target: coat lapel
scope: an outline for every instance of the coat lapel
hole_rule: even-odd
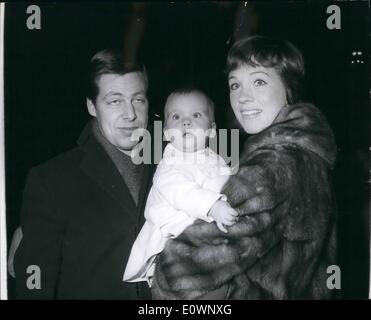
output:
[[[142,176],[142,180],[143,182],[140,189],[139,199],[138,204],[139,210],[138,225],[141,227],[144,223],[145,220],[144,213],[147,197],[151,187],[152,187],[153,176],[156,168],[157,166],[154,164],[145,164],[144,167],[144,171]],[[155,150],[154,139],[152,139],[151,142],[151,150],[153,151]],[[150,132],[152,137],[154,137],[153,128],[151,125],[148,129]],[[164,150],[166,146],[166,144],[162,144],[162,154]],[[151,159],[154,160],[154,155],[152,152],[152,156]]]
[[[147,197],[151,186],[152,186],[152,178],[154,173],[155,167],[154,165],[150,164],[145,164],[144,166],[142,178],[143,183],[141,184],[138,203],[139,209],[138,225],[141,227],[144,223],[145,218],[144,217],[144,213],[146,202]]]
[[[129,215],[136,224],[138,220],[138,210],[129,190],[113,162],[107,154],[104,149],[94,137],[90,129],[86,127],[79,140],[79,144],[85,152],[85,155],[80,165],[82,171],[94,181],[104,191],[111,196],[113,200],[119,204]]]

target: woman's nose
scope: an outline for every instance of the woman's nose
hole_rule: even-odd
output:
[[[192,123],[189,119],[185,119],[183,122],[183,126],[186,128],[191,128],[192,127]]]
[[[248,88],[244,88],[241,92],[239,98],[239,102],[242,103],[250,102],[254,100],[254,98],[252,90]]]
[[[126,103],[123,109],[123,115],[124,119],[131,121],[135,120],[136,119],[136,115],[135,110],[131,103]]]

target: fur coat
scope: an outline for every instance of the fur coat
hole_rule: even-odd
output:
[[[335,206],[329,174],[334,167],[336,155],[336,147],[333,134],[325,118],[317,108],[311,104],[301,103],[283,108],[271,126],[259,133],[248,138],[240,154],[239,170],[236,175],[230,177],[222,191],[227,196],[229,203],[239,212],[239,222],[228,228],[228,234],[221,233],[215,224],[198,220],[184,231],[178,238],[169,240],[162,254],[157,257],[152,293],[154,299],[203,299],[205,294],[227,287],[225,299],[323,299],[330,298],[331,292],[325,284],[329,275],[326,272],[327,267],[335,263],[336,241],[336,221]]]

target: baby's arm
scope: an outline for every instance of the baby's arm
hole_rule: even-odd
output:
[[[181,211],[175,209],[167,203],[157,201],[154,203],[147,203],[145,211],[145,216],[146,220],[157,226],[160,230],[162,234],[165,238],[174,238],[183,232],[185,228],[193,223],[194,219],[185,213]]]
[[[237,211],[232,208],[227,201],[217,200],[210,210],[209,212],[209,216],[214,219],[216,223],[218,228],[223,232],[226,233],[228,232],[226,228],[223,226],[230,226],[237,222],[238,220],[238,215]]]
[[[201,219],[208,222],[212,222],[213,220],[208,214],[210,210],[216,202],[224,197],[223,194],[208,189],[202,188],[199,184],[195,182],[193,176],[185,171],[177,170],[176,168],[168,166],[164,166],[160,168],[159,167],[153,182],[154,186],[157,190],[174,209],[182,211],[194,218]]]

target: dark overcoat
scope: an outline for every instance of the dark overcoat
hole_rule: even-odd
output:
[[[24,193],[21,214],[21,223],[23,238],[15,256],[16,286],[16,294],[18,299],[134,299],[151,298],[146,284],[129,284],[122,281],[123,275],[133,242],[144,221],[143,211],[154,168],[150,165],[145,166],[138,207],[135,203],[123,179],[108,154],[93,134],[89,123],[78,140],[78,147],[32,169],[28,177]],[[33,288],[38,280],[31,277],[37,275],[34,268],[28,266],[37,266],[40,271],[40,289]]]

